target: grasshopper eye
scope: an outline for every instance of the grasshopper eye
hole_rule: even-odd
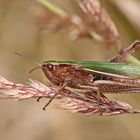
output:
[[[47,64],[47,69],[50,71],[54,70],[53,69],[53,65],[51,64]]]

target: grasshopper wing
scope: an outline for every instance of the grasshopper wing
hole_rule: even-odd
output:
[[[96,72],[94,73],[99,73],[107,75],[114,74],[118,76],[120,75],[121,76],[128,76],[130,79],[130,77],[135,78],[140,78],[140,68],[139,68],[136,66],[131,64],[123,63],[106,62],[98,62],[90,61],[92,62],[88,61],[83,61],[76,63],[79,65],[77,66],[85,69],[89,71]]]

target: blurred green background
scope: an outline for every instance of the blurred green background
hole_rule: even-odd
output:
[[[12,81],[26,83],[28,78],[34,78],[41,81],[45,81],[45,77],[40,70],[36,71],[29,75],[28,74],[29,70],[36,66],[32,62],[15,55],[14,52],[18,52],[26,56],[29,56],[41,63],[42,61],[51,59],[64,60],[105,60],[113,55],[114,51],[109,49],[98,43],[88,38],[84,38],[73,41],[66,32],[52,32],[46,29],[43,29],[42,26],[35,17],[31,13],[33,7],[38,5],[35,0],[0,0],[0,75]],[[116,140],[120,139],[127,140],[140,140],[140,115],[135,115],[105,116],[101,117],[95,116],[86,116],[55,109],[49,106],[46,111],[42,111],[42,106],[47,102],[43,98],[39,104],[33,99],[27,99],[29,100],[19,101],[19,102],[7,100],[0,100],[0,140],[73,140],[94,140],[92,139],[101,140]],[[124,48],[135,40],[140,38],[140,0],[101,0],[102,4],[110,14],[115,23],[121,35]],[[126,94],[124,95],[108,95],[108,97],[123,100],[140,109],[140,95],[134,95]],[[65,8],[68,12],[80,14],[80,10],[74,1],[68,0],[49,0]],[[137,51],[136,56],[139,58],[140,51]]]

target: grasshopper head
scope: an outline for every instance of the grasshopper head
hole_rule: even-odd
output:
[[[45,61],[42,66],[42,70],[43,72],[50,82],[56,85],[59,85],[65,82],[65,80],[67,80],[69,76],[69,72],[68,71],[70,67],[70,65],[68,64],[64,64],[60,62],[60,63],[57,61]]]

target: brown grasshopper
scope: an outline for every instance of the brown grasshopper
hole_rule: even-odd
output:
[[[140,92],[140,68],[132,64],[126,63],[126,59],[129,55],[134,53],[136,49],[140,47],[140,41],[135,41],[135,42],[128,47],[128,48],[121,50],[119,54],[116,56],[105,62],[85,61],[45,61],[42,66],[43,73],[44,73],[51,83],[60,87],[58,91],[50,100],[46,105],[44,108],[45,111],[46,106],[53,100],[56,95],[60,93],[60,91],[66,87],[69,87],[75,89],[83,89],[93,91],[93,93],[97,93],[98,96],[99,94],[99,101],[101,96],[103,96],[102,92],[103,93],[120,93],[127,92],[129,93]]]

